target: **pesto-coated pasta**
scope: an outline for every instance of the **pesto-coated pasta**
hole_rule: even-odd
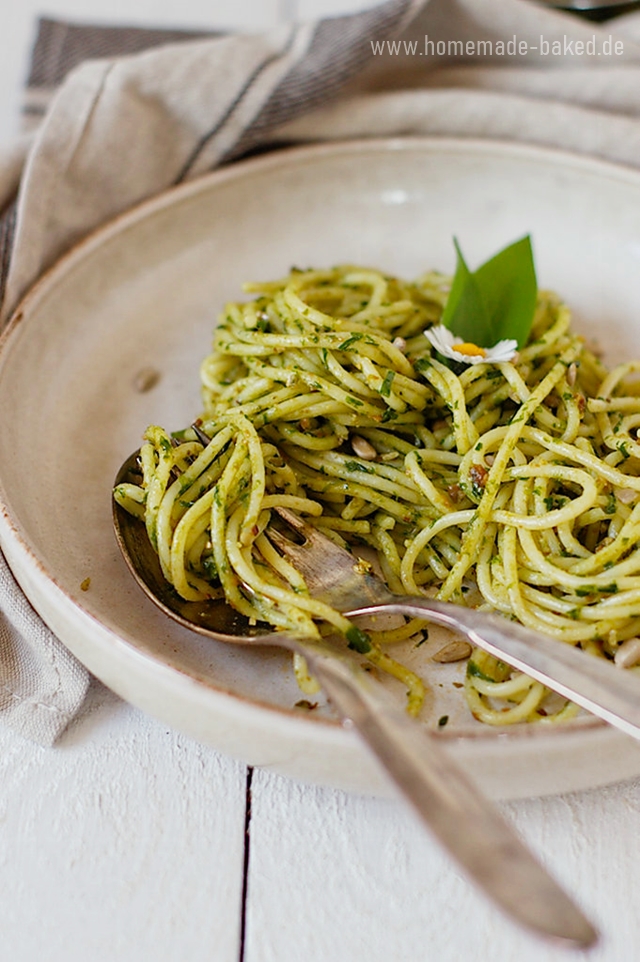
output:
[[[512,362],[454,365],[437,356],[423,331],[440,320],[451,279],[430,272],[411,284],[371,269],[343,265],[331,270],[294,270],[283,280],[246,286],[253,299],[227,305],[215,330],[213,351],[202,363],[203,408],[199,424],[211,441],[204,447],[190,428],[171,437],[159,426],[148,428],[142,450],[143,485],[120,485],[114,494],[121,505],[143,518],[165,575],[182,597],[192,600],[220,596],[249,618],[311,637],[328,626],[346,634],[351,624],[337,611],[310,596],[302,576],[274,550],[265,533],[272,507],[282,504],[298,512],[329,537],[346,546],[367,545],[376,552],[387,583],[396,592],[421,593],[502,612],[528,626],[603,657],[612,657],[621,643],[640,634],[640,440],[640,393],[634,379],[640,363],[629,363],[608,371],[570,327],[570,310],[553,294],[540,292],[530,339]],[[466,695],[475,717],[490,724],[559,719],[572,715],[574,706],[554,703],[542,686],[477,650],[468,665]],[[403,628],[375,635],[367,657],[407,685],[410,711],[418,713],[425,690],[421,679],[387,654],[384,645],[410,636],[420,624],[412,621]],[[313,686],[299,658],[295,670],[305,691]]]

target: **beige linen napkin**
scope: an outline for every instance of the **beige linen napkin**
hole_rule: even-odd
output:
[[[309,140],[392,134],[425,134],[503,138],[557,146],[640,166],[640,17],[633,15],[597,26],[522,0],[392,0],[362,13],[322,21],[285,25],[259,36],[205,36],[73,27],[48,21],[42,25],[26,104],[36,131],[0,153],[0,279],[4,295],[1,318],[5,321],[34,280],[78,239],[103,222],[145,198],[260,148]],[[33,612],[0,557],[0,716],[24,735],[50,745],[82,706],[88,675]]]

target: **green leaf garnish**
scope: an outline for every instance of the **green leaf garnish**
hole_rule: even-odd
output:
[[[516,340],[519,348],[523,347],[528,339],[534,315],[537,295],[537,283],[530,236],[528,235],[499,252],[474,272],[469,270],[456,238],[457,265],[450,293],[440,322],[459,338],[488,349],[504,338]]]

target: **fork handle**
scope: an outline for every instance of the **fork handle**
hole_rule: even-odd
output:
[[[388,774],[443,846],[485,893],[515,920],[539,934],[582,947],[593,944],[598,934],[582,913],[523,844],[492,803],[487,801],[426,728],[399,708],[385,689],[355,664],[305,650],[309,667],[342,717],[346,727],[354,726]]]
[[[527,628],[496,615],[428,598],[395,596],[391,601],[350,611],[348,615],[394,612],[423,618],[464,634],[472,644],[487,651],[635,738],[640,740],[640,679],[632,673],[628,673],[603,659],[594,657],[568,644]]]

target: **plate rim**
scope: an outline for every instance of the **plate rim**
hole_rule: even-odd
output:
[[[257,157],[246,158],[226,167],[216,169],[187,182],[172,186],[118,214],[77,241],[48,267],[20,299],[0,334],[0,379],[6,363],[6,355],[29,313],[66,272],[109,241],[133,228],[141,221],[225,182],[288,163],[294,165],[327,157],[346,156],[353,153],[412,151],[432,153],[498,154],[554,164],[565,169],[578,169],[640,186],[640,169],[599,157],[536,144],[489,138],[439,137],[421,135],[348,139],[283,147]],[[8,536],[39,573],[74,610],[104,631],[132,656],[171,674],[187,678],[189,683],[203,686],[209,694],[277,717],[289,724],[301,725],[310,732],[333,731],[351,737],[334,719],[298,714],[291,709],[242,695],[185,672],[150,652],[143,651],[103,622],[68,593],[41,560],[21,531],[19,518],[11,508],[10,499],[0,479],[0,546]],[[582,719],[581,724],[543,729],[537,726],[519,726],[497,730],[490,727],[458,733],[444,729],[437,731],[438,737],[451,742],[485,741],[493,745],[504,734],[508,741],[568,737],[606,728],[606,723],[592,716]]]
[[[4,343],[27,309],[58,272],[71,266],[73,261],[89,254],[95,246],[99,246],[112,236],[128,229],[153,212],[161,211],[184,199],[209,189],[211,185],[243,177],[247,171],[267,170],[283,161],[296,161],[356,152],[379,151],[398,152],[412,149],[487,153],[498,151],[504,154],[551,161],[607,175],[619,180],[625,176],[640,183],[640,168],[594,155],[578,153],[555,147],[497,138],[446,137],[422,135],[389,137],[353,138],[332,141],[314,142],[278,148],[260,156],[244,158],[181,183],[172,185],[118,213],[77,240],[48,266],[21,296],[4,323],[0,336],[0,357],[4,349]]]

